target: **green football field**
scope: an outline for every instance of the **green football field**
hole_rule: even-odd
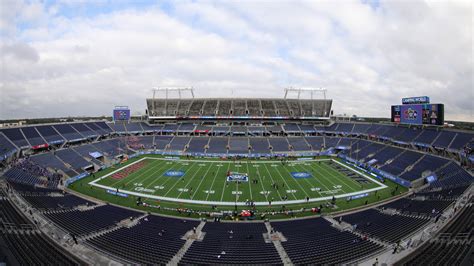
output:
[[[240,161],[224,160],[185,159],[152,157],[145,156],[125,165],[120,165],[108,170],[106,174],[93,179],[88,184],[100,189],[116,191],[130,195],[152,199],[176,202],[217,205],[243,205],[248,200],[254,201],[258,205],[268,205],[269,200],[276,204],[304,203],[308,200],[314,202],[325,200],[334,196],[339,197],[345,197],[368,193],[387,187],[366,174],[335,159],[325,159],[283,162],[275,160],[244,160]],[[229,174],[233,178],[242,178],[241,181],[228,181]]]

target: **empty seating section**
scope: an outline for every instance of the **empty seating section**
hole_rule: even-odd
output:
[[[218,102],[217,100],[206,100],[205,104],[203,108],[204,111],[202,112],[205,114],[210,114],[215,115],[216,113],[217,106]]]
[[[189,99],[187,100],[181,100],[179,101],[179,105],[177,111],[177,115],[179,116],[183,116],[188,115],[189,107],[191,106],[192,102],[193,101]]]
[[[189,144],[189,148],[187,150],[188,152],[203,153],[205,152],[205,148],[207,145],[209,141],[209,137],[193,137],[190,142]]]
[[[125,123],[126,130],[129,132],[133,133],[138,132],[136,133],[141,132],[143,132],[144,131],[142,127],[141,128],[141,123]]]
[[[228,138],[226,137],[213,137],[215,138],[211,138],[209,144],[209,148],[207,151],[208,155],[210,153],[227,153],[228,142]]]
[[[323,147],[324,143],[324,139],[325,138],[316,136],[314,137],[305,137],[306,141],[311,145],[312,149],[312,150],[317,151],[321,150]]]
[[[212,132],[217,133],[227,134],[230,130],[230,127],[224,126],[216,126],[212,128]]]
[[[173,132],[177,131],[177,130],[179,126],[178,124],[165,124],[161,130],[161,131],[166,132]]]
[[[312,133],[316,132],[314,126],[312,125],[299,125],[300,130],[303,132],[308,133]]]
[[[426,129],[424,130],[422,130],[421,134],[416,137],[413,141],[415,142],[427,144],[432,144],[434,140],[438,137],[439,133],[438,131]]]
[[[298,100],[287,100],[288,107],[291,115],[294,116],[300,116],[302,115],[300,103]]]
[[[154,265],[159,264],[164,265],[168,263],[174,255],[178,252],[186,241],[179,239],[188,231],[195,227],[200,223],[196,221],[183,221],[176,219],[149,215],[145,219],[141,219],[138,225],[128,228],[122,228],[92,238],[87,242],[98,249],[122,258],[135,264],[150,265]]]
[[[251,153],[258,154],[263,154],[268,153],[270,152],[269,147],[269,143],[267,138],[249,138],[251,148]]]
[[[278,137],[273,137],[275,138],[270,138],[268,139],[271,146],[273,152],[285,152],[289,151],[289,144],[286,138]]]
[[[184,255],[180,263],[192,265],[203,264],[239,264],[243,265],[248,264],[281,264],[282,262],[278,253],[273,244],[265,242],[262,234],[267,232],[264,223],[217,223],[207,222],[202,230],[206,233],[203,241],[195,241]]]
[[[233,109],[232,107],[233,113],[231,113],[235,116],[245,116],[246,114],[246,101],[244,100],[233,100]]]
[[[192,103],[189,110],[189,115],[196,116],[202,115],[201,114],[202,108],[204,104],[204,102],[206,101],[202,100],[195,99]]]
[[[61,143],[64,142],[64,138],[58,134],[56,130],[51,126],[36,126],[37,129],[44,138],[49,144]]]
[[[447,131],[442,131],[441,133],[440,131],[439,137],[434,141],[433,146],[443,148],[448,148],[449,146],[456,134],[455,132]]]
[[[34,185],[37,184],[41,185],[45,185],[47,182],[27,172],[15,167],[13,167],[4,173],[4,175],[7,179],[8,180],[18,183]]]
[[[69,233],[76,235],[82,235],[105,229],[115,225],[125,219],[140,217],[141,213],[122,208],[107,205],[103,205],[90,210],[84,211],[73,210],[75,211],[56,211],[43,213],[46,217]]]
[[[336,129],[337,132],[340,132],[351,133],[354,127],[354,124],[344,123],[339,123],[337,128]]]
[[[427,242],[416,251],[408,256],[410,257],[399,262],[394,265],[461,265],[465,257],[469,255],[469,251],[472,244],[460,243],[452,243],[433,241]]]
[[[55,152],[56,156],[62,160],[64,162],[68,164],[74,169],[79,171],[81,169],[91,165],[91,163],[87,161],[81,156],[71,149],[61,149],[63,150],[58,150]]]
[[[293,263],[299,265],[313,264],[320,265],[331,265],[348,263],[358,258],[366,256],[382,248],[382,246],[361,238],[349,232],[342,232],[331,226],[329,222],[321,218],[315,219],[308,219],[280,222],[271,222],[274,230],[282,233],[286,237],[287,241],[281,243]]]
[[[139,142],[145,149],[152,149],[154,144],[154,136],[141,136],[137,138]]]
[[[109,139],[111,140],[107,140],[99,142],[93,143],[93,147],[94,146],[99,150],[106,154],[106,155],[110,157],[114,157],[120,154],[123,154],[127,152],[126,145],[119,140],[117,139]]]
[[[243,135],[247,133],[247,128],[243,126],[232,126],[231,129],[232,134],[241,135]]]
[[[354,126],[353,130],[352,128],[352,133],[361,134],[366,134],[369,129],[371,125],[372,124],[361,124],[355,123]]]
[[[300,129],[297,124],[285,124],[283,127],[286,132],[300,132]]]
[[[395,209],[401,212],[411,214],[437,215],[439,211],[441,214],[448,206],[452,204],[453,201],[447,200],[428,200],[424,201],[407,199],[403,198],[398,200],[381,206],[383,208],[388,208]],[[434,214],[433,212],[434,209]]]
[[[84,137],[79,133],[69,124],[60,124],[52,126],[61,134],[61,135],[69,141],[72,141],[84,139]]]
[[[2,161],[17,151],[17,149],[0,131],[0,162]]]
[[[104,122],[95,122],[94,124],[98,126],[100,128],[101,128],[103,133],[101,134],[108,134],[112,132],[112,129]]]
[[[275,106],[272,100],[264,100],[262,99],[261,101],[262,109],[264,116],[269,117],[277,116],[276,115],[276,111]]]
[[[170,143],[173,138],[172,136],[155,136],[154,143],[155,143],[156,149],[160,150],[164,150],[169,143]]]
[[[185,147],[189,142],[191,138],[189,137],[181,137],[178,136],[174,137],[170,144],[169,149],[169,150],[176,151],[183,151]]]
[[[337,146],[340,140],[340,138],[334,137],[325,137],[325,146],[326,148],[335,147]]]
[[[32,161],[45,168],[59,169],[60,170],[64,171],[65,173],[69,171],[69,170],[64,163],[57,158],[53,153],[42,153],[44,154],[40,154],[33,156],[30,157]]]
[[[228,153],[231,154],[248,154],[249,150],[248,148],[249,146],[249,139],[245,137],[245,138],[234,137],[230,137],[229,140],[229,148]]]
[[[252,99],[247,99],[247,105],[248,115],[251,116],[260,116],[262,115],[261,110],[262,109],[260,103],[260,101]]]
[[[0,227],[2,223],[6,223],[15,225],[19,227],[20,225],[25,224],[31,224],[31,222],[18,212],[8,198],[3,197],[3,192],[0,192]]]
[[[35,127],[25,127],[21,129],[21,130],[28,141],[31,145],[31,146],[35,146],[39,145],[46,144],[46,141],[42,138],[38,132]]]
[[[401,177],[406,180],[415,180],[421,177],[422,173],[426,171],[430,171],[434,172],[436,170],[440,168],[449,162],[448,160],[442,158],[429,155],[424,155],[424,156],[419,162],[414,165],[412,169],[404,173],[399,177]]]
[[[140,122],[142,129],[143,127],[144,132],[156,132],[161,130],[162,128],[161,124],[160,126],[151,126],[146,123],[142,122],[141,124]]]
[[[450,238],[455,238],[459,236],[464,237],[471,238],[474,234],[474,205],[467,205],[463,209],[459,211],[459,215],[456,220],[441,230],[441,233],[446,234],[450,234]]]
[[[208,116],[227,116],[231,115],[240,116],[261,116],[262,114],[269,117],[280,115],[281,116],[304,116],[311,117],[315,116],[322,117],[328,117],[331,110],[332,100],[323,100],[269,99],[177,99],[147,99],[147,103],[148,113],[152,116],[197,116],[201,115]]]
[[[100,164],[100,161],[99,161],[91,155],[100,151],[101,154],[101,152],[99,149],[94,146],[90,144],[87,144],[83,145],[72,148],[74,150],[83,157],[86,158],[88,158],[95,162]]]
[[[474,134],[464,133],[459,132],[454,139],[449,147],[450,149],[457,150],[463,149],[469,142],[473,140]]]
[[[63,196],[49,196],[27,195],[21,196],[36,209],[70,209],[76,207],[80,205],[86,205],[90,206],[95,205],[94,203],[73,195],[67,194]]]
[[[92,122],[88,122],[83,124],[90,129],[97,135],[104,135],[108,134],[108,132],[97,125],[96,123]]]
[[[304,138],[300,137],[289,137],[287,138],[289,143],[292,147],[294,151],[310,151],[311,149],[308,143],[306,142]]]
[[[407,131],[405,130],[409,130],[408,128],[391,126],[387,126],[388,129],[384,132],[383,136],[389,138],[393,139],[397,139],[398,137],[398,136],[402,135]]]
[[[20,129],[18,128],[7,128],[9,129],[4,129],[0,130],[0,132],[1,132],[13,142],[16,146],[20,148],[23,147],[29,147],[30,145],[24,137]]]
[[[381,170],[385,171],[394,175],[398,175],[402,173],[407,167],[415,162],[423,156],[423,154],[411,151],[406,150],[392,161],[390,164],[387,164],[381,167]]]
[[[375,159],[378,161],[376,162],[378,165],[382,165],[384,164],[389,160],[393,159],[394,158],[398,155],[402,153],[404,150],[399,148],[388,146],[386,146],[386,147],[380,150],[376,153],[375,153],[373,157],[370,157],[370,159]]]
[[[94,131],[85,125],[86,124],[80,123],[75,123],[70,125],[83,136],[87,138],[92,138],[97,136],[98,134]]]
[[[402,134],[398,135],[395,139],[401,141],[409,143],[413,141],[422,131],[417,129],[414,129],[408,128],[404,130]]]
[[[395,243],[411,234],[419,229],[424,225],[429,222],[429,218],[420,218],[397,215],[389,215],[381,213],[373,208],[368,210],[348,215],[342,217],[342,221],[349,223],[358,231],[365,233],[372,237],[378,238],[390,242]],[[403,227],[403,231],[399,229]],[[338,217],[334,219],[340,219]]]
[[[180,124],[177,130],[179,132],[193,132],[195,127],[195,125],[190,123],[182,123],[184,124]]]
[[[126,133],[127,131],[125,127],[125,123],[123,122],[117,122],[113,123],[108,123],[108,125],[114,132],[119,133]]]
[[[451,162],[442,168],[438,169],[436,173],[438,177],[438,180],[432,183],[431,182],[431,187],[441,187],[454,186],[468,184],[472,183],[474,181],[474,177],[472,176],[461,167],[454,162]]]
[[[79,265],[80,262],[70,254],[65,251],[59,246],[52,243],[48,239],[44,234],[34,231],[25,231],[27,232],[11,233],[6,233],[1,235],[0,237],[4,242],[6,247],[11,251],[15,261],[11,265]]]
[[[232,106],[232,104],[231,100],[220,100],[219,103],[218,107],[218,111],[217,115],[220,116],[228,116],[230,115],[230,111]]]

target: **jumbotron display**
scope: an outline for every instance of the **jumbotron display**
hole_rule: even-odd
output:
[[[429,98],[425,96],[421,97],[403,98],[403,105],[395,105],[391,106],[391,121],[394,123],[408,124],[419,125],[444,125],[444,104],[429,104]]]

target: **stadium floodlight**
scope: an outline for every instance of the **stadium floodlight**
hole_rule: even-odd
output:
[[[297,93],[297,99],[300,99],[302,91],[303,92],[310,92],[311,98],[312,101],[314,98],[314,94],[317,93],[322,93],[323,95],[323,99],[326,99],[326,95],[327,89],[323,88],[317,88],[303,87],[297,88],[293,87],[289,87],[284,89],[285,90],[285,94],[284,98],[287,99],[288,95],[288,94],[293,92]]]
[[[193,87],[189,87],[172,86],[168,86],[164,87],[154,87],[152,88],[153,94],[153,99],[157,98],[155,97],[157,93],[165,92],[165,98],[168,99],[170,91],[171,92],[177,92],[178,94],[178,98],[180,98],[181,100],[182,93],[186,92],[190,92],[190,93],[193,99],[194,97],[194,89]]]

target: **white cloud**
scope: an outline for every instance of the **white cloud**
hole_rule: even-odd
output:
[[[400,103],[400,98],[405,96],[428,95],[436,102],[445,102],[446,118],[473,121],[472,18],[472,4],[463,2],[424,2],[382,1],[377,9],[358,1],[258,2],[176,2],[168,13],[156,6],[141,8],[126,8],[115,11],[106,11],[107,3],[101,1],[94,8],[106,8],[89,16],[67,16],[62,12],[63,8],[83,8],[81,2],[57,3],[48,7],[36,2],[18,3],[8,1],[3,3],[13,10],[7,14],[3,11],[0,21],[2,54],[0,118],[70,115],[96,115],[109,114],[113,105],[129,105],[136,111],[145,112],[145,97],[151,96],[151,87],[159,85],[187,85],[196,87],[196,95],[205,97],[282,97],[282,88],[288,85],[326,87],[336,112],[369,116],[389,116],[389,105]]]

